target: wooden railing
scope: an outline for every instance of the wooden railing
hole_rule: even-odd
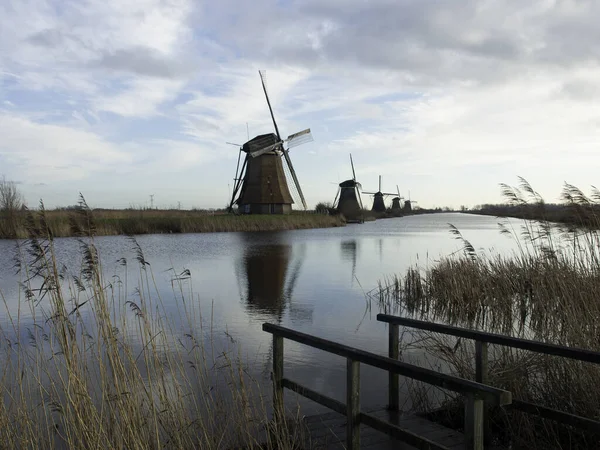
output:
[[[386,357],[272,324],[264,323],[262,329],[273,335],[273,388],[274,414],[277,421],[283,419],[284,411],[283,393],[285,388],[289,389],[348,417],[346,435],[348,449],[356,450],[360,449],[360,437],[359,428],[361,423],[394,437],[420,449],[448,450],[444,446],[397,426],[360,411],[360,363],[386,370],[397,377],[401,375],[465,395],[465,449],[483,450],[484,429],[483,424],[483,405],[503,406],[511,404],[511,393],[500,389],[399,361],[395,358]],[[284,338],[343,357],[347,360],[346,404],[310,389],[284,377]],[[394,388],[394,392],[398,394],[398,384]]]
[[[376,320],[389,323],[389,358],[398,359],[399,331],[399,326],[403,326],[423,330],[474,340],[475,344],[475,359],[476,367],[475,381],[485,385],[489,382],[488,375],[488,344],[493,344],[582,361],[600,364],[600,352],[563,346],[501,335],[419,320],[383,314],[378,314]],[[584,430],[600,433],[600,422],[598,421],[513,398],[511,408],[552,420]],[[391,409],[398,409],[398,377],[390,373],[389,390],[389,404]],[[484,428],[488,428],[487,419],[484,419]],[[492,405],[485,405],[485,409]]]

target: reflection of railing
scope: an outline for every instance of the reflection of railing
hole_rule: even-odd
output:
[[[479,331],[413,319],[381,314],[377,314],[377,320],[389,323],[389,354],[391,358],[398,359],[398,351],[399,326],[403,326],[474,340],[476,344],[476,382],[484,384],[488,384],[488,344],[494,344],[507,347],[515,348],[587,362],[600,364],[600,352],[574,348]],[[587,418],[516,399],[512,400],[511,408],[527,413],[535,415],[584,430],[600,433],[600,422]],[[390,404],[394,407],[398,406],[392,402],[398,397],[398,377],[393,378],[390,373]]]
[[[361,423],[380,431],[421,449],[445,449],[447,448],[410,431],[361,412],[360,407],[360,363],[365,364],[385,370],[397,377],[401,375],[446,389],[465,394],[465,444],[467,449],[483,449],[483,414],[484,400],[486,405],[503,406],[511,403],[511,393],[506,391],[475,382],[406,363],[327,340],[272,324],[265,323],[262,330],[273,334],[273,376],[274,390],[273,394],[275,417],[281,420],[284,411],[283,394],[284,387],[340,413],[347,416],[347,449],[358,450],[360,446],[359,427]],[[284,377],[283,369],[284,351],[284,338],[347,358],[346,404],[312,390]],[[399,391],[397,383],[390,386],[390,392],[397,396],[394,404],[397,408]]]

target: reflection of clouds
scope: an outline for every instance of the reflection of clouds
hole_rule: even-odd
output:
[[[425,266],[432,258],[455,251],[461,246],[449,235],[447,222],[454,223],[475,246],[494,246],[501,251],[514,248],[513,242],[498,234],[495,218],[451,214],[389,219],[336,229],[312,230],[284,233],[217,233],[178,235],[150,235],[137,238],[151,266],[147,268],[150,290],[131,249],[131,244],[124,237],[102,237],[96,239],[106,276],[115,288],[117,325],[130,342],[137,355],[145,345],[138,331],[140,320],[124,302],[128,300],[140,301],[134,289],[143,283],[151,312],[151,323],[168,322],[168,329],[154,340],[162,355],[177,358],[194,345],[184,334],[191,334],[204,345],[209,363],[223,361],[222,352],[232,355],[239,349],[250,374],[260,380],[268,395],[271,388],[269,377],[272,336],[260,330],[262,322],[280,321],[282,325],[349,345],[384,354],[387,350],[387,332],[385,326],[375,321],[374,314],[367,316],[356,331],[365,311],[365,292],[376,286],[378,281],[390,273],[400,273],[415,262]],[[325,394],[344,399],[345,360],[332,359],[329,354],[286,342],[285,349],[286,376]],[[21,307],[21,325],[33,327],[28,305],[4,288],[18,285],[10,273],[12,243],[0,241],[0,260],[0,285],[14,318]],[[364,401],[385,401],[386,376],[376,369],[361,367],[362,378],[373,382],[363,387]],[[73,272],[80,258],[77,241],[57,238],[56,245],[59,262],[67,262]],[[185,268],[191,271],[191,279],[181,281],[182,294],[178,283],[170,284],[175,273],[180,274]],[[362,286],[348,284],[351,263]],[[187,364],[188,358],[182,359],[187,379],[199,376]],[[175,368],[168,381],[170,387],[176,383],[180,368]],[[253,305],[247,301],[249,278],[252,278]],[[89,321],[89,304],[80,309],[85,321]],[[0,323],[7,323],[6,312],[0,306]],[[127,257],[128,266],[119,266],[117,259]],[[21,327],[20,340],[26,342],[28,333]],[[197,396],[203,392],[199,383],[192,390]],[[187,346],[183,351],[179,339]],[[111,277],[118,274],[119,282]]]

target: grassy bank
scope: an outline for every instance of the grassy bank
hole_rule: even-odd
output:
[[[341,217],[322,214],[297,212],[289,215],[242,215],[218,214],[213,215],[200,211],[160,210],[96,210],[94,214],[96,228],[95,235],[127,235],[173,233],[235,232],[240,231],[275,231],[343,226],[344,222]],[[47,226],[55,237],[64,237],[73,236],[70,221],[73,211],[57,210],[45,211]],[[27,238],[27,213],[23,210],[11,219],[15,222],[15,226],[7,227],[0,227],[0,238]]]
[[[427,268],[414,267],[402,275],[385,281],[373,294],[373,299],[383,311],[430,320],[585,349],[600,351],[600,257],[600,232],[587,228],[561,228],[547,222],[528,221],[519,229],[512,229],[506,224],[501,225],[500,232],[519,240],[519,252],[511,256],[488,256],[476,253],[472,245],[462,237],[459,230],[451,228],[452,233],[463,242],[464,254],[443,258]],[[600,391],[597,386],[600,370],[597,365],[496,346],[490,346],[490,383],[513,392],[514,398],[594,419],[600,420]],[[496,427],[508,430],[504,438],[511,440],[514,448],[553,449],[600,449],[597,435],[588,434],[566,426],[508,409],[491,413]],[[454,339],[428,332],[407,333],[401,343],[403,353],[417,348],[432,356],[450,371],[466,378],[474,379],[474,343],[468,340]],[[435,405],[425,400],[427,386],[415,384],[413,388],[414,397],[421,400],[421,410],[426,411]],[[459,398],[446,393],[444,402],[461,418]]]
[[[28,239],[17,248],[16,257],[22,280],[19,299],[0,297],[5,309],[0,324],[0,449],[66,449],[123,448],[145,450],[165,448],[181,449],[290,448],[301,438],[293,424],[284,427],[269,420],[269,399],[260,394],[265,390],[247,373],[246,362],[239,355],[240,348],[235,340],[214,339],[210,307],[203,309],[199,298],[193,294],[190,271],[173,272],[171,299],[161,297],[142,250],[132,237],[129,241],[137,256],[131,261],[121,260],[122,266],[133,265],[138,268],[136,279],[128,279],[127,272],[105,275],[92,237],[97,226],[89,210],[83,208],[71,221],[71,232],[80,239],[81,266],[60,259],[54,250],[52,234],[48,233],[47,218],[43,211],[27,224]]]

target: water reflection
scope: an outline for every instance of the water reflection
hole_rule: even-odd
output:
[[[293,301],[293,293],[305,258],[306,244],[300,244],[295,248],[285,240],[283,235],[275,233],[270,235],[267,241],[257,240],[255,234],[245,234],[241,237],[245,243],[243,255],[236,271],[241,287],[241,297],[249,315],[268,315],[270,320],[281,323],[286,310],[293,322],[312,322],[313,314],[313,307],[309,305],[303,305]]]
[[[357,251],[358,247],[356,238],[352,240],[344,241],[341,242],[341,251],[342,259],[351,261],[352,263],[351,282],[351,286],[353,286],[356,274]]]

